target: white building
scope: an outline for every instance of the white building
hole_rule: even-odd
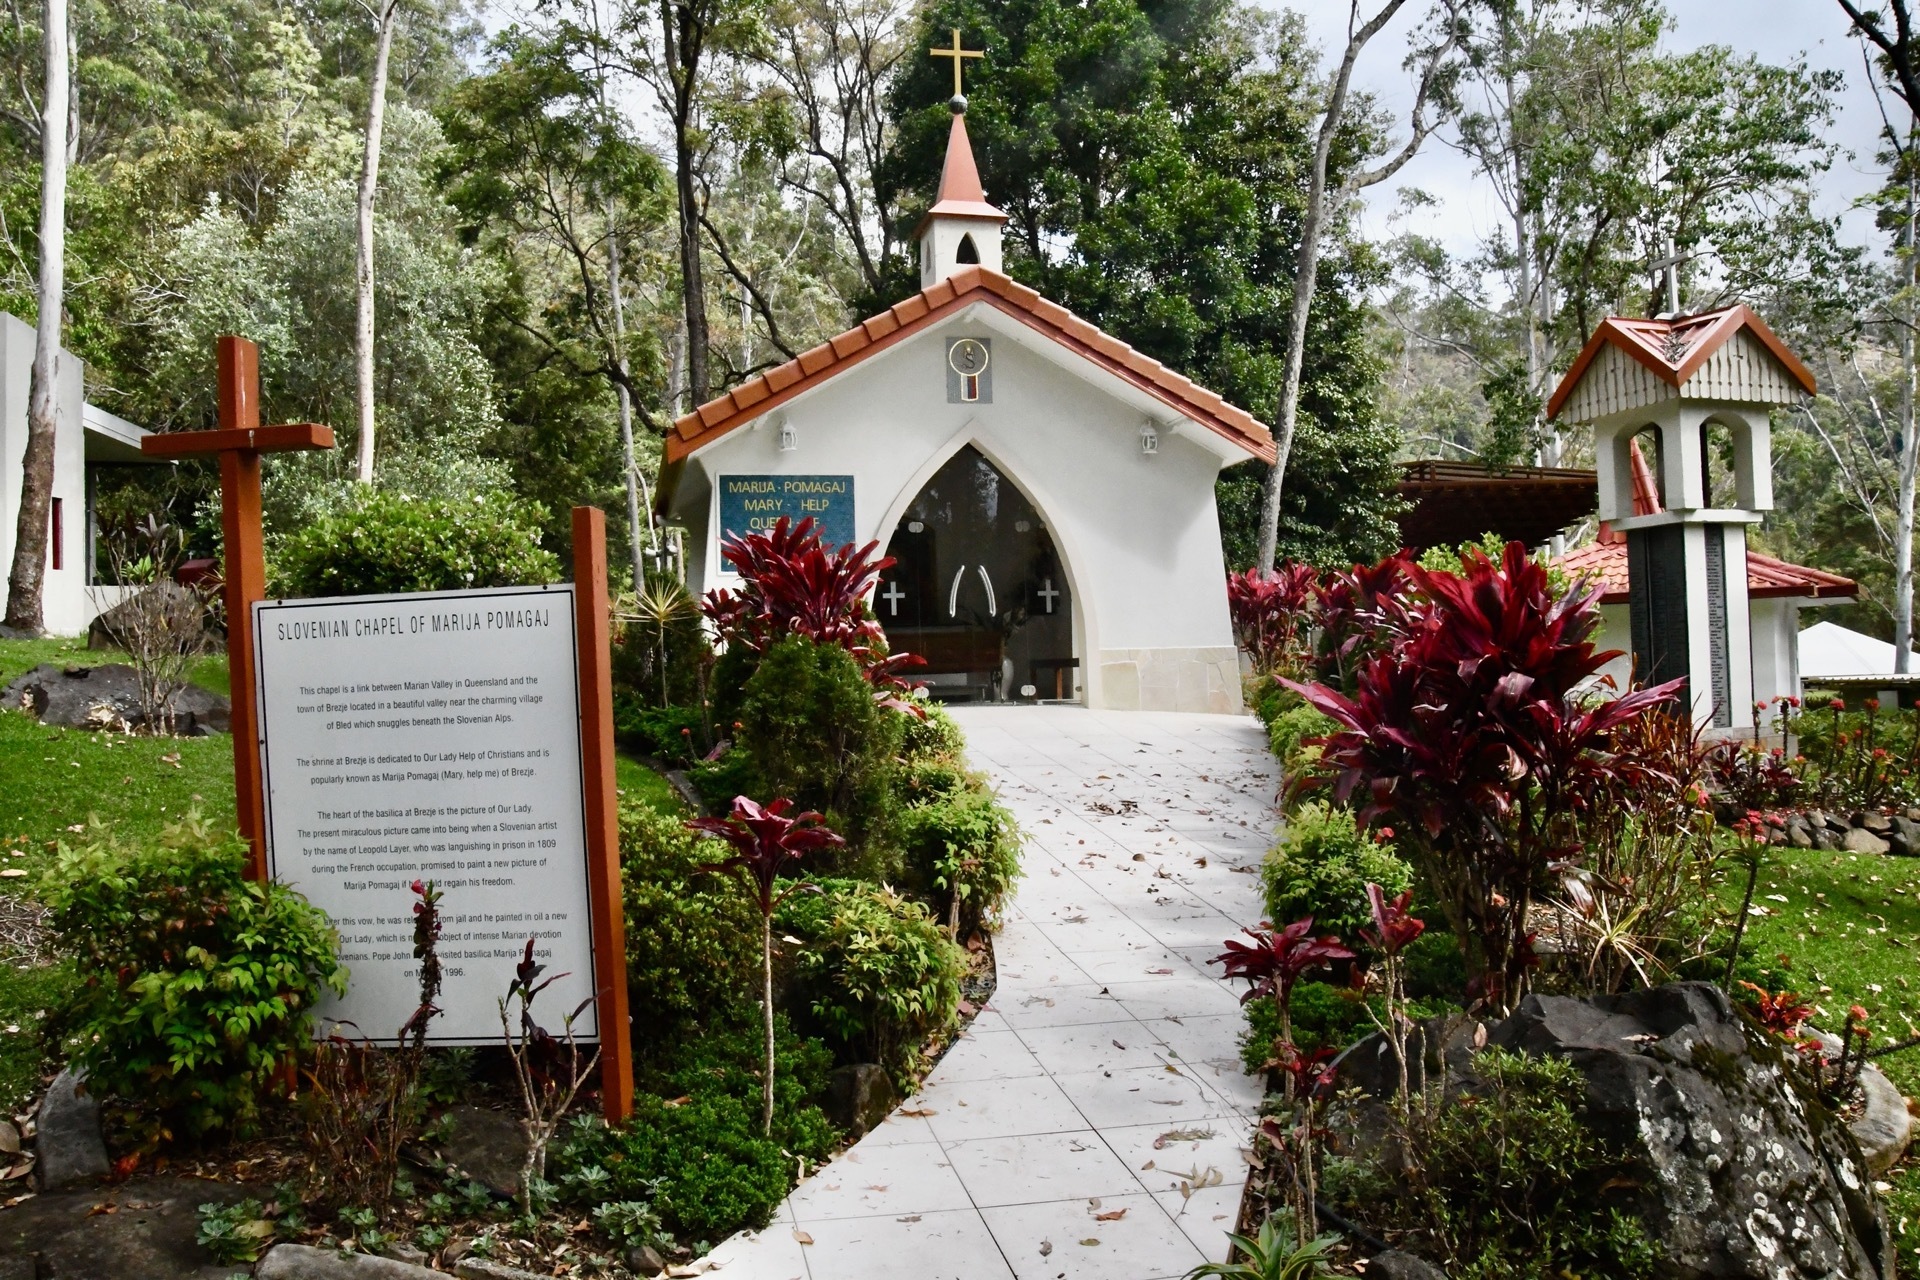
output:
[[[1055,699],[1111,708],[1226,712],[1240,708],[1240,678],[1228,611],[1213,482],[1226,465],[1275,455],[1266,425],[1001,274],[1001,213],[985,200],[958,102],[937,201],[918,229],[922,292],[679,419],[668,436],[660,509],[689,530],[688,585],[699,592],[731,580],[719,550],[726,534],[771,526],[780,515],[816,517],[833,543],[876,541],[899,562],[883,578],[873,604],[895,647],[924,655],[929,667],[912,673],[940,691],[999,700]]]
[[[146,463],[139,446],[146,430],[85,402],[85,363],[63,348],[58,359],[53,503],[43,601],[45,625],[54,634],[80,635],[100,610],[118,602],[122,593],[116,588],[94,588],[92,480],[96,466]],[[0,595],[13,558],[27,433],[30,378],[35,345],[35,329],[10,314],[0,312]]]

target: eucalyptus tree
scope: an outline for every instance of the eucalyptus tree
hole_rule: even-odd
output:
[[[64,314],[67,172],[76,135],[69,118],[78,110],[69,75],[72,52],[65,0],[43,0],[42,37],[44,76],[37,114],[41,161],[35,348],[30,370],[27,438],[23,456],[21,496],[5,614],[6,626],[37,635],[44,627],[44,588],[54,479],[57,408],[55,401]]]
[[[647,405],[656,403],[658,352],[627,324],[627,264],[621,247],[662,228],[668,211],[668,179],[654,154],[631,135],[605,93],[605,37],[589,23],[564,21],[543,32],[510,27],[494,41],[495,65],[456,88],[443,115],[451,149],[444,165],[450,197],[466,218],[472,233],[509,264],[524,288],[500,299],[507,321],[559,365],[580,375],[606,379],[614,390],[621,423],[631,557],[636,588],[644,582],[638,464],[627,414],[635,412],[655,435],[664,427]]]

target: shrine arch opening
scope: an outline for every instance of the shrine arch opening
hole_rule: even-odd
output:
[[[872,604],[893,649],[919,653],[928,663],[907,673],[941,699],[1013,703],[1081,701],[1084,683],[1075,646],[1074,603],[1067,574],[1051,530],[1026,494],[971,443],[957,450],[926,482],[899,519],[886,550],[896,563],[883,574]]]

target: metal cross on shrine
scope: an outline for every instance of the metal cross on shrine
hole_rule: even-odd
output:
[[[984,51],[967,50],[962,47],[960,32],[956,27],[952,32],[952,44],[950,48],[933,48],[930,52],[930,56],[951,59],[954,83],[954,98],[963,98],[963,80],[962,75],[963,59],[984,59]]]
[[[897,617],[899,602],[906,597],[897,583],[889,583],[887,591],[881,593],[881,597],[889,603],[890,609],[890,616]]]
[[[1043,588],[1037,593],[1044,601],[1046,614],[1052,614],[1055,610],[1055,603],[1060,596],[1061,592],[1055,588],[1050,578],[1043,579]]]
[[[261,457],[263,453],[333,448],[333,429],[319,424],[260,425],[258,348],[251,340],[227,334],[217,339],[218,430],[146,435],[141,452],[156,459],[216,455],[220,458],[224,550],[223,581],[232,696],[232,739],[235,757],[236,813],[239,829],[251,846],[251,877],[261,883],[267,879],[265,814],[256,708],[252,603],[265,598],[265,571],[261,508]]]

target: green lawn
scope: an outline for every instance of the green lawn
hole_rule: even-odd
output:
[[[39,875],[51,862],[54,844],[77,834],[74,829],[96,818],[129,842],[149,839],[193,806],[221,823],[233,822],[232,741],[224,735],[195,739],[158,739],[46,728],[24,713],[0,710],[0,894],[31,896]],[[40,1011],[56,1000],[71,975],[60,967],[22,967],[17,957],[0,954],[0,1113],[16,1109],[36,1091],[47,1048],[38,1034]],[[123,659],[123,655],[85,649],[82,641],[56,640],[0,641],[0,686],[37,664],[90,665]],[[622,757],[617,764],[621,796],[672,814],[686,809],[666,779],[642,763]],[[222,655],[202,660],[194,674],[195,683],[226,692],[227,662]]]
[[[1750,916],[1743,946],[1743,972],[1771,990],[1792,989],[1817,1008],[1816,1024],[1827,1030],[1843,1025],[1849,1004],[1867,1009],[1877,1045],[1920,1033],[1920,860],[1833,852],[1770,849],[1760,875],[1754,903],[1768,914]],[[1889,1210],[1899,1243],[1901,1271],[1910,1275],[1920,1269],[1920,1169],[1912,1156],[1890,1175]],[[1920,1098],[1920,1048],[1893,1053],[1876,1061],[1904,1094]],[[1737,908],[1745,880],[1744,868],[1729,870],[1721,889],[1731,908]]]

